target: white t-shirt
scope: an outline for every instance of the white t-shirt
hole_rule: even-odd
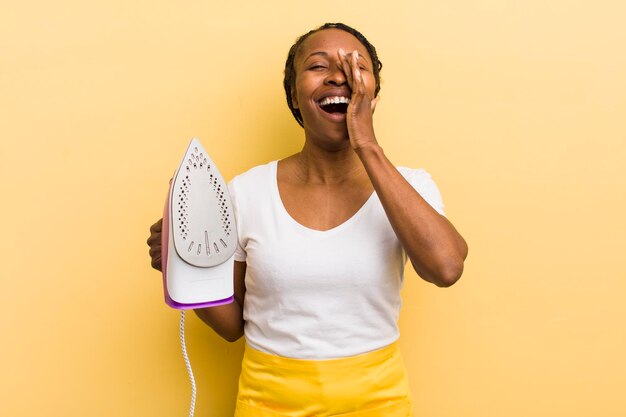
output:
[[[397,322],[401,301],[400,291],[407,257],[389,222],[375,191],[351,218],[335,228],[325,231],[313,230],[298,223],[288,214],[280,198],[277,182],[277,161],[255,167],[233,179],[229,184],[237,225],[239,245],[235,254],[235,260],[248,263],[245,278],[246,292],[244,306],[245,334],[248,345],[258,350],[285,357],[308,359],[325,359],[351,356],[381,348],[394,342],[399,336]],[[398,170],[433,208],[443,215],[443,204],[437,187],[426,171],[399,167]]]

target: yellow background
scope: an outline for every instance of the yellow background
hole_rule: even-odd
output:
[[[343,21],[361,30],[378,49],[384,65],[381,98],[376,114],[377,136],[393,163],[430,170],[442,191],[448,215],[469,242],[470,254],[462,280],[450,289],[439,289],[407,273],[401,324],[401,344],[409,369],[418,417],[626,416],[626,305],[626,220],[626,34],[623,1],[530,0],[309,2],[113,1],[14,1],[0,12],[1,265],[0,416],[163,416],[186,415],[190,390],[178,345],[178,314],[164,305],[159,273],[150,269],[146,243],[149,225],[160,217],[167,184],[191,136],[199,136],[227,179],[253,166],[298,151],[303,134],[285,106],[281,82],[285,55],[297,36],[326,21]],[[197,416],[231,416],[243,344],[222,341],[194,317],[188,319],[188,345],[198,382]]]

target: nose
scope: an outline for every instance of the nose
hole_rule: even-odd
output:
[[[339,86],[343,85],[347,83],[346,75],[345,74],[338,64],[336,65],[332,65],[331,68],[333,68],[329,72],[326,78],[325,83],[331,85]]]

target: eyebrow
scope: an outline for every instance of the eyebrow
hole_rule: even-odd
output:
[[[327,57],[328,55],[328,53],[323,51],[317,51],[312,53],[305,58],[305,61],[313,56],[314,56],[318,55]]]
[[[329,55],[327,52],[323,51],[315,51],[307,56],[304,60],[305,61],[314,56],[319,56],[328,57]],[[369,62],[362,53],[359,53],[359,60],[362,59],[367,63],[369,63]]]

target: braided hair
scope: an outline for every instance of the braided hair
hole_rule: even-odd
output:
[[[304,41],[311,35],[317,32],[327,29],[339,29],[349,33],[356,37],[367,50],[372,60],[373,66],[373,72],[376,84],[375,91],[375,96],[377,96],[380,89],[380,77],[379,73],[382,68],[382,64],[378,57],[375,47],[357,30],[349,26],[342,23],[325,23],[325,24],[299,37],[289,51],[285,66],[283,83],[285,90],[287,102],[289,108],[298,123],[303,127],[303,122],[301,114],[299,110],[293,106],[292,95],[292,90],[295,86],[295,80],[296,76],[295,67],[295,58],[299,48]]]

